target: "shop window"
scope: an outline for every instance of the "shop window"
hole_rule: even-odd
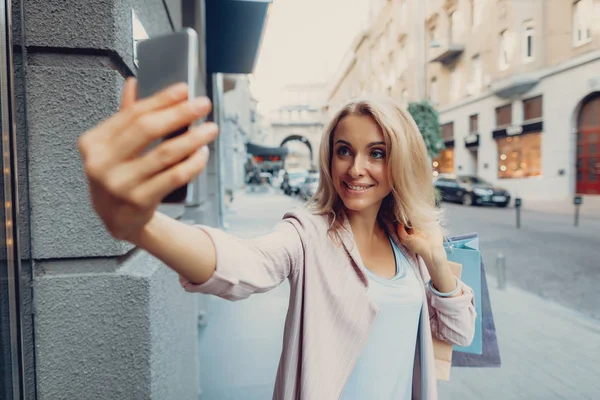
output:
[[[498,177],[501,179],[508,179],[532,177],[541,175],[541,133],[533,133],[520,136],[502,138],[497,140],[498,154]]]
[[[478,133],[478,114],[474,114],[469,117],[469,133]]]
[[[523,109],[524,121],[528,121],[537,120],[542,118],[542,96],[538,96],[533,98],[529,99],[523,101]]]
[[[454,172],[454,148],[446,148],[448,149],[441,150],[438,155],[433,161],[433,175],[438,176],[439,174],[452,173]]]
[[[507,104],[507,105],[496,108],[496,126],[498,127],[502,127],[511,125],[512,121],[512,104]]]
[[[454,122],[452,122],[441,125],[441,129],[442,139],[444,142],[448,142],[454,140],[453,123]]]

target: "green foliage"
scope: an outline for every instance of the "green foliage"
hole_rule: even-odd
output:
[[[409,112],[415,121],[424,139],[429,156],[433,159],[439,154],[439,151],[445,148],[441,133],[438,114],[434,107],[425,100],[418,103],[410,103],[408,107]]]

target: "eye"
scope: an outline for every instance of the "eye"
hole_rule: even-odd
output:
[[[378,149],[374,149],[371,153],[371,157],[375,158],[376,159],[381,159],[385,158],[385,152],[382,150]]]
[[[337,149],[337,154],[340,156],[345,156],[350,155],[350,151],[348,147],[344,146],[342,146]]]

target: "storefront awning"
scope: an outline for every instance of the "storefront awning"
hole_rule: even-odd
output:
[[[206,67],[209,74],[218,72],[225,73],[247,74],[252,73],[256,62],[267,18],[268,11],[271,0],[205,0],[206,36],[206,57],[207,63]]]
[[[270,157],[274,156],[282,158],[288,154],[288,147],[268,147],[255,144],[251,143],[246,143],[246,149],[248,153],[254,156]]]

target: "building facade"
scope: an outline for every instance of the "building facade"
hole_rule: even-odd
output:
[[[421,2],[398,0],[382,4],[373,25],[350,52],[355,59],[335,81],[329,96],[330,106],[363,92],[385,92],[405,102],[421,100],[424,96],[437,108],[446,147],[433,162],[435,173],[474,174],[504,187],[524,198],[547,200],[565,199],[576,193],[594,195],[600,194],[600,28],[600,0],[561,1],[545,0],[429,0]],[[359,82],[369,76],[364,87]]]
[[[272,146],[288,146],[288,153],[285,160],[285,169],[291,169],[297,168],[306,169],[316,168],[318,161],[318,151],[324,123],[323,109],[325,84],[297,84],[287,86],[283,89],[281,106],[269,113],[270,130],[269,134]]]
[[[75,2],[3,0],[0,16],[0,57],[5,68],[0,69],[0,110],[2,167],[0,220],[2,224],[0,244],[0,399],[193,399],[199,396],[198,316],[201,296],[190,296],[181,289],[176,274],[152,256],[110,236],[93,211],[77,145],[77,137],[118,110],[124,79],[137,73],[134,48],[139,31],[150,37],[192,26],[200,38],[198,93],[210,96],[214,105],[213,120],[222,120],[223,85],[219,73],[252,73],[269,5],[267,1],[257,2],[226,0],[107,1],[90,4]],[[194,183],[189,201],[185,204],[160,206],[160,211],[186,222],[218,226],[222,200],[219,176],[219,142],[211,145],[212,157],[204,173]]]
[[[246,75],[224,75],[223,109],[224,121],[220,129],[223,148],[221,162],[221,168],[223,172],[223,185],[226,191],[235,191],[240,189],[244,186],[249,155],[246,148],[248,143],[255,142],[264,136],[261,118],[257,110],[257,102],[250,89],[250,77]]]

